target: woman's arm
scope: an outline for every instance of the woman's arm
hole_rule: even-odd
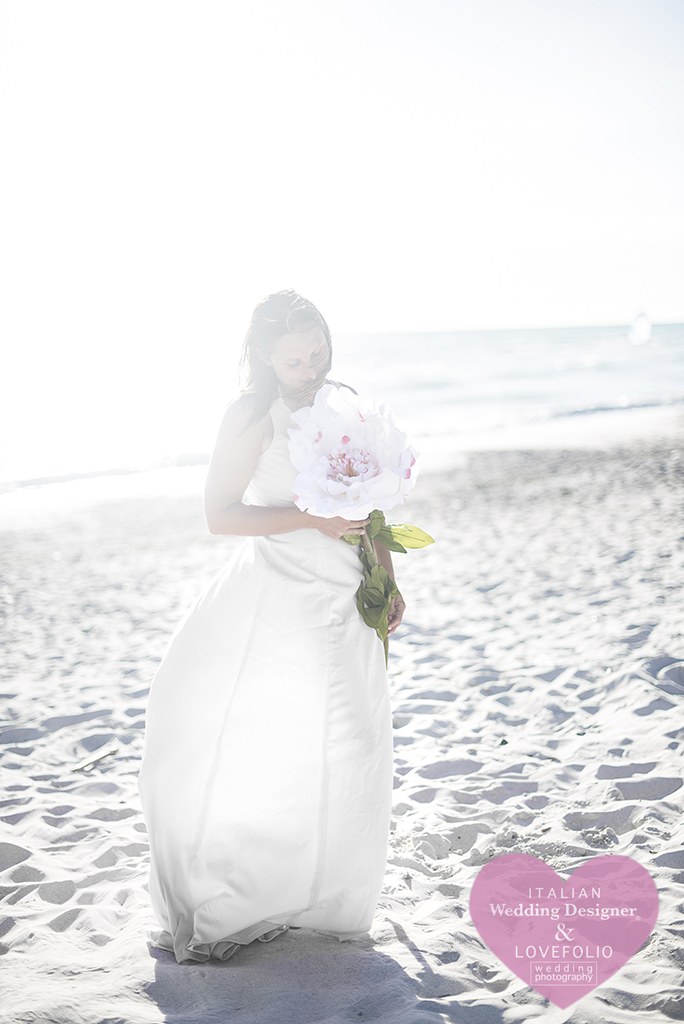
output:
[[[390,610],[388,616],[388,635],[394,632],[401,623],[405,609],[405,604],[402,596],[399,593],[391,602]],[[395,580],[393,565],[390,551],[375,538],[374,543],[379,564],[384,567],[393,581]]]
[[[352,523],[338,517],[329,519],[313,516],[292,506],[282,507],[249,506],[243,503],[242,499],[256,467],[260,455],[270,444],[273,434],[272,422],[269,414],[247,427],[254,407],[254,397],[247,395],[239,398],[228,407],[220,428],[215,448],[209,466],[205,488],[204,505],[208,528],[212,534],[254,536],[278,534],[306,528],[315,528],[326,535],[338,539],[345,534],[361,533],[367,521]]]

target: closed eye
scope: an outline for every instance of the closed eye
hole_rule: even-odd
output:
[[[327,346],[322,345],[312,353],[310,359],[312,364],[316,364],[324,360],[327,356]],[[301,360],[293,360],[286,363],[291,368],[295,368],[301,364]]]

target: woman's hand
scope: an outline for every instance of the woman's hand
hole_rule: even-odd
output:
[[[310,525],[314,528],[318,529],[321,533],[334,539],[339,539],[346,535],[351,536],[355,535],[360,536],[363,534],[365,526],[370,522],[369,518],[357,521],[350,521],[342,517],[325,518],[306,514],[311,521]]]
[[[405,604],[401,594],[397,594],[397,596],[392,599],[388,616],[388,635],[392,634],[401,623],[405,609]]]

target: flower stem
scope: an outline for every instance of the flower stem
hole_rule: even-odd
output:
[[[378,563],[377,555],[372,538],[369,537],[366,529],[365,528],[361,538],[361,543],[367,558],[370,568]]]

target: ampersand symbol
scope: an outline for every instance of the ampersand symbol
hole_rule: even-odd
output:
[[[573,940],[571,934],[568,934],[562,924],[558,924],[555,939],[557,941],[567,940],[569,941]],[[569,932],[571,932],[575,929],[571,928],[570,927]]]

